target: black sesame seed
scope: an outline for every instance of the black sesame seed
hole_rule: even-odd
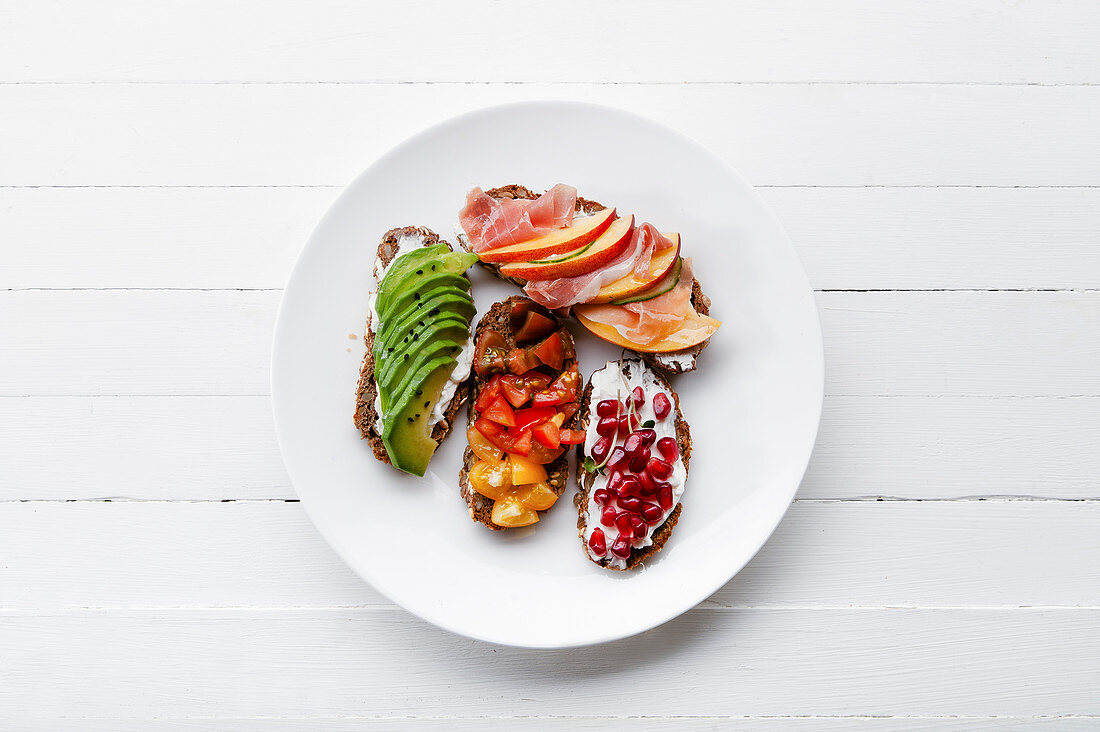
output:
[[[417,390],[416,392],[416,396],[420,396],[423,394],[422,390]]]
[[[415,420],[411,417],[407,417],[409,423],[413,422]]]
[[[431,267],[432,272],[433,271],[436,271],[436,265],[433,264]]]
[[[430,401],[425,401],[424,403],[424,407],[428,407],[430,403]]]
[[[418,275],[422,275],[424,270],[420,269],[416,271],[417,276]]]
[[[418,293],[414,293],[414,300],[419,300],[420,298],[420,294]]]
[[[403,360],[408,360],[409,358],[409,353],[408,355],[407,353],[403,355]]]
[[[416,416],[414,417],[419,418],[421,416],[420,413],[418,413],[414,415]]]

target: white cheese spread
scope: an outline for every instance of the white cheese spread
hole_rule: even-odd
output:
[[[658,421],[653,409],[653,396],[661,391],[673,401],[667,389],[641,360],[630,359],[622,362],[612,362],[591,375],[592,390],[589,406],[584,454],[591,455],[593,446],[600,438],[595,428],[599,420],[596,410],[600,401],[610,399],[626,400],[636,386],[641,386],[645,393],[645,403],[638,412],[639,424],[652,420],[657,441],[666,436],[676,439],[676,414],[674,409],[664,420]],[[603,507],[596,503],[594,496],[596,490],[607,487],[610,474],[598,474],[588,492],[588,500],[585,509],[585,529],[583,537],[586,550],[594,560],[607,559],[611,566],[624,569],[627,562],[611,553],[610,548],[619,535],[618,529],[613,525],[609,527],[600,524]],[[686,469],[680,456],[674,461],[672,474],[666,481],[672,486],[673,496],[672,506],[664,512],[659,521],[649,525],[645,537],[634,537],[632,547],[636,550],[651,546],[653,531],[662,525],[680,501],[686,481]],[[593,531],[598,528],[603,531],[608,552],[603,556],[594,555],[588,543]],[[621,445],[623,438],[617,438],[617,445]]]

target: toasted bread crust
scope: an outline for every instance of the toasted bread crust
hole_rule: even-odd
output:
[[[491,516],[495,501],[479,494],[470,484],[469,473],[478,459],[467,444],[459,476],[460,492],[468,507],[471,518],[494,530],[504,530],[508,529],[492,523]],[[474,336],[475,344],[483,331],[494,330],[503,335],[510,348],[516,346],[509,322],[509,316],[513,302],[528,300],[520,296],[513,296],[493,305],[486,313],[478,324]],[[565,490],[569,478],[568,449],[559,458],[546,466],[549,484],[559,498]],[[473,372],[467,408],[468,424],[473,424],[479,415],[474,402],[481,389],[489,381]],[[564,427],[575,428],[579,420],[579,411]],[[568,358],[563,364],[563,370],[576,361]],[[539,511],[540,516],[545,511]]]
[[[377,395],[377,385],[374,378],[375,364],[373,357],[374,331],[372,316],[368,312],[364,338],[366,348],[358,384],[354,421],[362,436],[368,443],[377,459],[387,464],[392,464],[382,439],[374,426],[378,416],[374,406]],[[453,251],[452,246],[426,227],[408,226],[389,230],[383,237],[377,249],[377,260],[388,266],[396,256],[400,236],[418,234],[424,238],[426,247],[441,243]],[[469,396],[470,378],[458,386],[442,420],[433,427],[431,438],[438,444],[442,442],[452,428],[456,415]]]
[[[709,339],[688,349],[665,354],[637,352],[655,370],[668,374],[676,374],[685,373],[696,369],[698,356],[709,343]],[[490,196],[497,199],[535,200],[539,194],[519,184],[510,184],[485,191]],[[709,315],[711,302],[704,294],[697,278],[692,283],[691,302],[696,311],[703,315]],[[522,288],[526,285],[526,281],[519,278],[509,277],[501,273],[499,264],[480,262],[481,266],[490,271],[496,276]],[[589,214],[606,208],[604,204],[578,197],[575,210]],[[465,237],[459,237],[459,245],[472,252]]]
[[[581,539],[582,550],[588,559],[607,569],[622,571],[631,570],[642,564],[647,558],[660,551],[668,540],[682,512],[682,503],[678,504],[663,523],[654,532],[652,546],[632,550],[624,568],[611,566],[609,559],[591,560],[584,537],[586,526],[585,511],[589,498],[589,492],[595,483],[595,474],[585,473],[583,466],[583,444],[577,446],[577,480],[580,491],[573,497],[578,513],[578,533]],[[682,414],[679,397],[665,376],[658,370],[654,370],[655,375],[667,393],[672,397],[675,416],[675,425],[677,441],[686,474],[689,470],[692,445],[690,429]],[[585,388],[581,402],[581,428],[587,430],[592,396],[591,379]]]

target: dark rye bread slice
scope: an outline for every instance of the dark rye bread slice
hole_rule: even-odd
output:
[[[377,385],[374,378],[375,366],[372,352],[373,348],[375,324],[371,323],[372,315],[368,311],[364,340],[366,348],[359,378],[354,421],[363,439],[367,440],[376,458],[387,464],[391,463],[382,438],[374,426],[378,416],[374,406],[377,395]],[[399,239],[403,236],[421,236],[424,240],[424,247],[442,243],[453,252],[453,247],[431,230],[424,227],[407,226],[387,231],[377,249],[377,262],[387,267],[397,255]],[[434,426],[431,436],[436,443],[441,443],[453,426],[455,417],[469,395],[471,379],[466,379],[457,389],[441,421]]]
[[[654,368],[669,374],[678,374],[695,370],[697,366],[697,358],[710,339],[691,348],[669,354],[637,353]],[[497,199],[535,200],[539,194],[521,185],[512,184],[485,191],[490,196]],[[691,302],[696,311],[703,315],[709,315],[711,302],[703,293],[697,277],[692,284]],[[589,214],[606,208],[603,204],[585,199],[578,196],[575,208],[577,212]],[[510,282],[521,288],[526,284],[525,280],[503,275],[500,271],[500,265],[482,262],[480,264],[500,278]],[[463,235],[458,238],[459,244],[469,251],[472,251],[467,238]]]
[[[507,530],[491,522],[491,515],[495,501],[480,494],[470,484],[469,473],[478,459],[471,448],[467,445],[459,475],[460,492],[468,507],[471,518],[494,530]],[[513,303],[529,300],[520,296],[514,296],[493,305],[480,320],[474,334],[475,344],[483,331],[494,330],[501,334],[510,348],[516,345],[509,322],[509,316]],[[548,483],[559,498],[565,490],[569,477],[568,454],[567,449],[557,460],[545,466],[548,477]],[[473,372],[467,412],[468,424],[473,425],[479,416],[475,401],[481,389],[488,381]],[[575,428],[579,420],[579,411],[562,427]],[[576,361],[567,359],[563,364],[563,370]],[[560,327],[568,332],[564,325]],[[539,511],[540,516],[545,511]]]
[[[607,569],[623,571],[634,569],[655,553],[659,552],[668,540],[681,514],[683,504],[679,502],[661,525],[654,531],[652,545],[641,550],[633,549],[624,568],[612,567],[606,557],[595,563]],[[584,537],[586,529],[585,509],[589,500],[589,493],[595,482],[596,474],[583,471],[584,448],[582,444],[577,446],[578,483],[580,489],[573,499],[578,512],[578,531],[585,556],[592,561]],[[679,397],[665,376],[658,370],[654,370],[655,377],[667,394],[671,396],[673,401],[677,442],[686,473],[689,471],[692,442],[689,427],[681,412]],[[592,385],[590,380],[583,393],[580,412],[582,429],[589,429],[589,415],[592,396]]]

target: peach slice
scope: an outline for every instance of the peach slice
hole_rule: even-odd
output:
[[[527,280],[548,280],[578,276],[595,270],[607,264],[621,254],[630,243],[634,226],[634,216],[617,219],[590,245],[574,256],[564,256],[551,260],[515,262],[503,265],[500,270],[502,275]]]
[[[584,312],[586,304],[573,307],[573,314],[582,325],[599,338],[612,343],[638,352],[659,353],[667,353],[690,348],[710,338],[719,328],[721,321],[694,312],[682,321],[680,329],[665,338],[646,345],[637,344],[624,337],[614,326],[591,319]],[[596,307],[605,308],[610,306],[601,305]]]
[[[594,241],[610,227],[616,216],[615,208],[606,208],[588,216],[575,219],[572,225],[563,229],[559,229],[527,241],[484,251],[479,254],[481,261],[490,263],[522,262],[535,260],[577,249]]]
[[[644,291],[666,276],[673,267],[680,252],[680,234],[675,232],[662,234],[673,241],[674,245],[659,252],[652,258],[648,275],[644,280],[638,281],[632,272],[621,278],[602,287],[595,297],[587,302],[593,304],[605,303],[631,296]]]

